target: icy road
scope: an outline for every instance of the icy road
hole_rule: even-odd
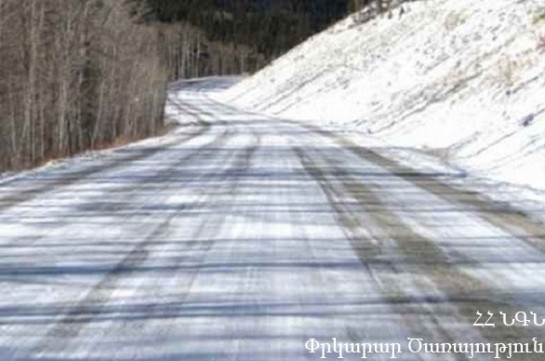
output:
[[[449,179],[460,174],[419,173],[382,156],[377,151],[345,141],[340,135],[297,123],[246,112],[212,100],[207,91],[222,84],[214,79],[174,85],[170,106],[200,119],[200,127],[180,128],[163,137],[95,156],[67,161],[0,182],[0,360],[97,361],[206,361],[210,360],[279,361],[319,360],[304,348],[310,338],[327,341],[334,337],[343,342],[406,342],[408,337],[421,337],[430,342],[525,342],[545,336],[545,327],[502,326],[501,311],[510,317],[519,311],[545,316],[545,228],[526,215],[476,193],[451,188]],[[463,356],[404,353],[398,360],[464,360]],[[496,327],[474,327],[478,313],[494,312]],[[515,355],[514,360],[543,360],[543,355]],[[390,355],[375,355],[372,360],[388,360]],[[491,356],[480,355],[477,360],[493,360]]]

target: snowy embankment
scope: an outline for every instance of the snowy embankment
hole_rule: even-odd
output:
[[[359,24],[357,14],[343,21],[299,46],[256,75],[243,81],[220,96],[222,100],[238,106],[287,118],[308,120],[323,126],[344,128],[368,145],[411,148],[468,171],[472,175],[545,190],[545,4],[540,0],[436,0],[408,3],[388,14],[364,24]]]

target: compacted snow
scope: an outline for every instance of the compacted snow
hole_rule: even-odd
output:
[[[523,213],[496,199],[512,190],[468,176],[466,172],[537,187],[543,185],[544,69],[543,50],[537,46],[545,15],[533,1],[437,1],[406,4],[401,18],[400,11],[360,26],[351,18],[307,42],[254,77],[231,86],[237,78],[208,78],[172,84],[167,114],[174,128],[164,136],[106,152],[92,153],[0,181],[0,360],[193,361],[216,360],[259,361],[308,361],[320,358],[304,349],[308,340],[406,344],[408,336],[438,343],[532,343],[532,337],[544,341],[544,327],[503,327],[499,312],[511,317],[520,311],[545,317],[545,225],[535,219],[544,216],[543,207],[525,206]],[[467,358],[463,355],[405,352],[399,361],[454,361]],[[474,327],[478,313],[494,312],[497,328]],[[542,360],[542,355],[514,355],[513,360]],[[389,355],[374,354],[372,360],[389,361]],[[466,189],[477,185],[487,196]],[[493,355],[478,355],[477,360],[494,360]]]
[[[216,87],[226,87],[231,80],[208,79],[172,85],[168,113],[173,121],[196,124],[190,129],[182,126],[162,137],[103,153],[59,163],[11,179],[0,184],[0,361],[46,361],[197,361],[220,360],[255,361],[319,361],[319,355],[307,353],[305,345],[310,338],[326,341],[407,344],[407,337],[423,338],[427,342],[528,342],[545,336],[544,328],[474,327],[478,312],[493,311],[499,324],[499,312],[535,312],[545,318],[545,227],[505,205],[449,186],[447,182],[460,176],[455,172],[415,172],[364,147],[353,146],[342,135],[294,122],[242,111],[210,99]],[[398,361],[458,361],[461,355],[412,354],[404,350]],[[390,361],[388,354],[374,354],[369,360]],[[346,360],[359,360],[360,356],[350,355]],[[480,354],[478,360],[495,360]],[[516,360],[542,360],[529,357]]]
[[[357,14],[304,43],[256,75],[242,82],[222,95],[220,99],[248,109],[265,112],[287,118],[305,119],[320,125],[339,126],[360,137],[360,144],[384,145],[419,149],[481,177],[545,189],[545,3],[537,0],[437,0],[411,2],[368,23],[359,24]]]

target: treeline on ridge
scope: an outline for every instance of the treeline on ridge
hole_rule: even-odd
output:
[[[188,41],[187,27],[191,26],[199,30],[200,41],[198,50],[201,75],[253,72],[299,43],[309,36],[324,28],[332,22],[344,16],[347,12],[347,0],[128,0],[132,5],[135,12],[147,23],[152,24],[171,25],[169,34],[172,38],[178,28],[179,38],[184,38]],[[182,63],[179,59],[172,60],[172,51],[169,63]],[[183,74],[186,70],[177,70],[176,74]],[[184,55],[174,54],[179,57]]]

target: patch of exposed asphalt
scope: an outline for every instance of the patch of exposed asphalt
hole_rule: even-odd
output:
[[[518,311],[516,303],[509,295],[492,290],[477,279],[457,269],[456,264],[449,260],[435,242],[417,233],[384,204],[379,197],[380,190],[351,176],[346,176],[331,160],[320,154],[307,152],[302,148],[297,148],[296,153],[306,171],[316,179],[336,212],[336,217],[343,226],[345,232],[362,263],[383,293],[385,301],[389,304],[400,314],[411,333],[411,337],[423,337],[429,340],[435,340],[439,338],[441,342],[459,342],[451,329],[461,325],[471,326],[476,320],[476,311],[506,312],[511,316]],[[490,342],[530,342],[533,335],[527,330],[499,326],[495,328],[475,328],[482,338]],[[364,214],[359,214],[352,209],[347,209],[342,205],[348,198],[357,200],[362,207]],[[427,330],[421,321],[424,315],[427,322],[431,322],[433,327]],[[524,360],[538,360],[535,355],[518,355]],[[374,225],[369,225],[366,216],[371,218]],[[464,340],[464,342],[478,342],[478,340]]]
[[[456,188],[442,181],[436,176],[423,173],[381,155],[377,152],[369,148],[362,147],[347,139],[339,137],[332,133],[312,126],[304,125],[309,129],[335,141],[345,149],[355,154],[362,159],[378,165],[405,180],[451,203],[463,205],[491,224],[506,231],[535,248],[539,252],[545,253],[545,224],[535,220],[525,213],[515,209],[505,202],[496,201],[489,198],[485,195],[477,192]]]

